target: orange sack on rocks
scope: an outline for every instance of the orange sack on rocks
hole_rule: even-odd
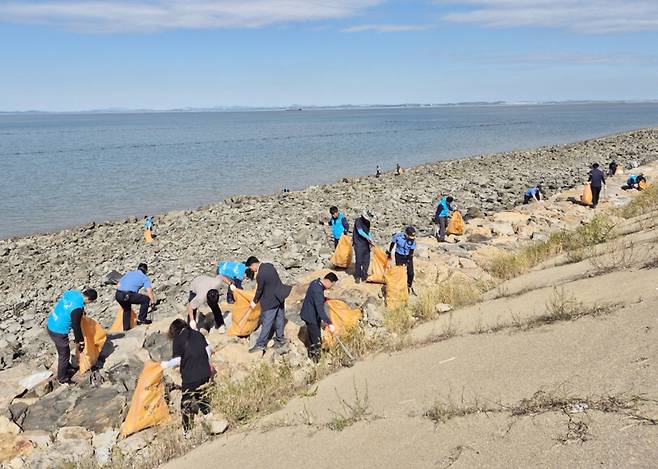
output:
[[[454,211],[447,227],[446,232],[449,235],[458,235],[460,236],[464,234],[465,230],[465,224],[462,216],[459,211]]]
[[[121,427],[121,435],[125,437],[144,429],[162,423],[166,423],[170,421],[170,415],[168,407],[164,398],[163,369],[161,365],[156,362],[150,361],[145,363],[143,370],[138,379],[129,410]]]
[[[327,300],[325,304],[330,319],[335,327],[335,335],[339,337],[343,335],[356,327],[362,316],[361,310],[352,308],[345,302],[338,300]],[[333,335],[329,333],[324,335],[324,341],[325,345],[330,346],[333,344]]]
[[[581,197],[581,202],[586,205],[592,205],[593,201],[593,198],[590,184],[586,183],[584,187],[583,193]]]
[[[233,293],[235,300],[231,312],[231,325],[227,334],[230,336],[244,337],[248,336],[257,329],[260,317],[261,309],[259,304],[249,313],[249,306],[255,295],[255,291],[246,291],[239,289],[235,289]]]
[[[116,333],[123,332],[123,309],[120,305],[118,308],[116,317],[114,322],[109,330],[110,333]],[[131,329],[136,327],[137,316],[134,310],[131,309],[131,313],[130,326]]]
[[[640,181],[638,184],[638,190],[645,190],[649,187],[646,181]]]
[[[333,265],[337,267],[346,268],[350,267],[352,260],[352,242],[351,237],[346,235],[342,235],[334,253],[330,260]]]
[[[106,331],[93,319],[83,316],[81,320],[81,326],[85,345],[82,353],[76,350],[76,354],[79,367],[79,373],[83,374],[95,365],[106,341]]]
[[[409,295],[407,283],[407,270],[406,266],[402,265],[389,268],[385,274],[386,286],[386,304],[388,308],[393,309],[406,305]]]
[[[384,250],[375,245],[372,250],[371,262],[370,263],[367,282],[383,284],[385,283],[385,274],[389,267],[389,260]]]
[[[149,228],[149,230],[144,230],[144,238],[146,243],[152,243],[153,241],[152,232]]]

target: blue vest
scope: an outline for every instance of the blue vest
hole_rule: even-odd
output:
[[[630,185],[637,184],[638,176],[633,175],[629,177],[627,181],[627,185]]]
[[[536,196],[539,191],[537,188],[529,188],[525,195],[529,197],[533,197]]]
[[[331,218],[330,222],[332,223],[332,235],[334,239],[340,239],[346,229],[343,227],[343,223],[344,215],[340,212],[336,219]]]
[[[61,334],[68,334],[70,331],[72,326],[71,313],[78,308],[84,308],[84,297],[80,291],[74,290],[67,290],[62,296],[55,306],[53,310],[50,314],[47,321],[47,326],[50,331]]]
[[[449,206],[446,198],[445,197],[440,200],[437,210],[438,213],[438,217],[449,217],[450,213],[449,210]]]
[[[244,278],[247,267],[244,263],[236,262],[221,262],[218,266],[217,273],[226,277],[233,279],[243,280]]]

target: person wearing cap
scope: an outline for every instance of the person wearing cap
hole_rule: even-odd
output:
[[[606,184],[604,172],[600,169],[598,163],[594,163],[588,175],[588,181],[590,185],[592,194],[592,205],[589,207],[593,209],[597,207],[602,189]]]
[[[407,269],[407,283],[410,290],[413,284],[414,276],[413,256],[417,245],[416,242],[416,231],[414,227],[408,225],[404,231],[394,235],[392,239],[388,250],[386,253],[390,259],[394,246],[395,248],[395,262],[397,266],[406,265]]]
[[[221,309],[219,305],[219,290],[222,286],[224,280],[223,276],[219,275],[214,277],[208,276],[198,276],[191,282],[187,308],[188,322],[193,330],[198,330],[196,319],[197,319],[197,312],[200,307],[206,305],[211,309],[215,323],[215,330],[221,332],[225,331],[225,325]]]
[[[269,263],[261,263],[254,255],[246,260],[246,267],[253,272],[257,282],[257,289],[249,308],[250,313],[260,302],[261,310],[261,331],[255,345],[248,351],[251,353],[264,352],[271,337],[275,333],[274,347],[278,353],[282,354],[288,351],[284,333],[285,325],[285,300],[290,294],[292,287],[283,284],[275,267]]]
[[[325,309],[325,292],[333,287],[337,283],[338,279],[335,273],[330,272],[321,279],[317,278],[309,284],[300,312],[300,318],[305,322],[309,337],[309,357],[315,361],[319,359],[321,348],[321,341],[322,321],[326,324],[332,334],[336,331],[328,314]]]
[[[230,304],[236,303],[233,292],[234,288],[242,289],[242,283],[245,276],[249,277],[249,272],[250,272],[245,263],[228,261],[223,261],[218,264],[217,273],[228,286],[227,297],[227,302]]]
[[[353,235],[353,244],[355,255],[355,282],[359,283],[367,280],[370,260],[370,253],[373,242],[370,231],[371,223],[370,224],[371,214],[367,209],[362,212],[360,217],[355,220]]]
[[[540,202],[543,200],[544,196],[542,190],[542,185],[537,185],[536,187],[528,189],[524,195],[524,199],[523,204],[526,205],[530,203],[530,201],[534,199],[535,201]]]
[[[452,207],[453,197],[449,196],[441,198],[438,204],[435,216],[435,221],[438,225],[437,238],[439,242],[445,242],[446,231],[452,212],[454,212],[454,208]]]
[[[144,263],[140,263],[137,270],[126,273],[119,281],[115,297],[116,300],[123,309],[123,327],[124,331],[130,330],[131,314],[131,306],[134,304],[139,304],[140,308],[137,320],[138,325],[153,323],[147,317],[150,305],[156,303],[151,282],[147,276],[148,266]],[[145,289],[146,295],[139,293],[141,289]]]
[[[334,248],[337,247],[340,239],[343,235],[347,235],[349,232],[349,223],[347,218],[344,214],[340,212],[336,206],[332,206],[330,209],[330,218],[328,223],[331,228],[332,236],[334,244]]]
[[[82,292],[77,290],[69,290],[64,292],[49,315],[47,321],[47,332],[56,347],[58,355],[57,380],[61,384],[71,384],[71,377],[75,371],[70,362],[69,332],[73,330],[74,336],[78,351],[83,352],[85,343],[81,325],[81,318],[85,313],[84,309],[87,304],[94,302],[97,298],[97,292],[91,288]]]

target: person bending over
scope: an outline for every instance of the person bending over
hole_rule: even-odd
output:
[[[123,327],[124,331],[130,330],[131,314],[131,307],[134,303],[140,305],[139,313],[137,319],[137,325],[153,323],[147,317],[150,305],[156,305],[151,282],[147,276],[148,266],[144,263],[140,263],[137,270],[126,273],[119,281],[115,297],[116,300],[123,309]],[[146,295],[139,293],[142,288],[146,291]]]

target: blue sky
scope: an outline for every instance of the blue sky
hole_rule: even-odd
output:
[[[0,110],[80,110],[117,107],[158,109],[241,105],[258,106],[419,103],[495,100],[520,101],[586,99],[658,99],[658,0],[435,0],[419,1],[349,0],[0,0]]]

